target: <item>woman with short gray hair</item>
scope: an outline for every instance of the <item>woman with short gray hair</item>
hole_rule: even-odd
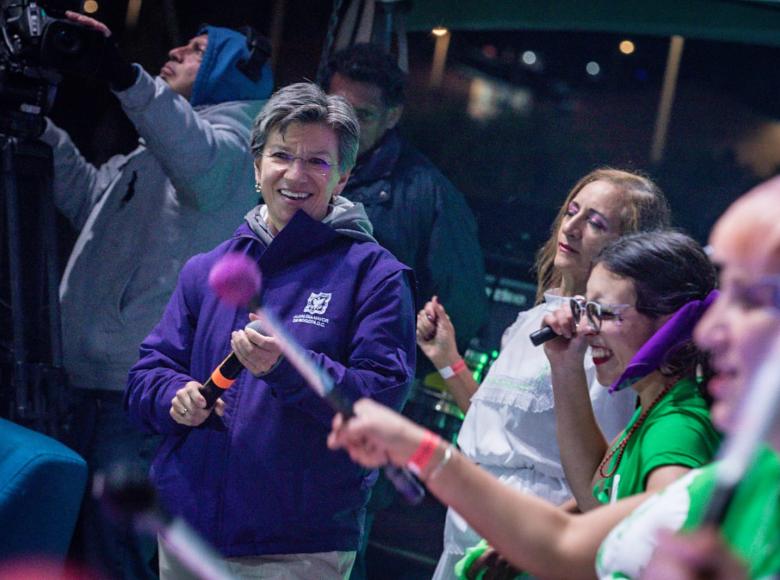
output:
[[[317,86],[311,83],[296,83],[283,88],[276,92],[266,104],[254,122],[251,134],[251,150],[256,160],[261,154],[269,134],[276,130],[283,133],[291,123],[322,123],[331,127],[338,137],[339,167],[342,172],[349,172],[355,164],[357,154],[359,137],[359,125],[352,106],[341,96],[328,95]]]
[[[325,444],[333,413],[283,358],[275,338],[243,326],[256,317],[245,308],[222,304],[206,282],[212,266],[230,252],[242,254],[261,266],[263,303],[349,400],[368,396],[399,410],[409,391],[415,363],[414,309],[410,270],[375,242],[363,206],[339,197],[355,161],[359,131],[354,111],[341,97],[327,96],[312,83],[300,83],[283,88],[272,96],[254,123],[252,141],[256,186],[265,203],[251,210],[232,238],[208,253],[196,256],[184,266],[178,284],[161,322],[141,346],[141,358],[131,371],[126,400],[132,418],[146,428],[166,436],[154,462],[154,482],[165,509],[183,517],[225,557],[228,567],[237,577],[347,578],[362,531],[366,501],[377,474],[354,465],[344,453],[330,453]],[[246,369],[209,409],[199,389],[231,349]],[[189,577],[161,543],[160,570],[162,579]]]

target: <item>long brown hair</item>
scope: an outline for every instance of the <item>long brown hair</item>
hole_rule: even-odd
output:
[[[557,250],[559,231],[570,202],[586,185],[598,181],[608,182],[624,196],[624,206],[622,214],[621,234],[667,228],[670,223],[670,210],[666,198],[657,185],[647,177],[639,173],[605,167],[594,170],[580,179],[568,194],[551,227],[551,236],[538,252],[536,258],[537,284],[536,303],[542,302],[544,291],[559,286],[562,282],[562,274],[553,266]]]

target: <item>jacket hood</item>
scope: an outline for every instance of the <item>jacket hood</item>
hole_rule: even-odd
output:
[[[340,234],[353,238],[359,241],[366,241],[377,242],[372,234],[373,228],[361,203],[354,203],[343,197],[337,196],[331,202],[327,216],[322,220],[323,224],[327,225]],[[245,220],[252,232],[259,236],[266,244],[270,244],[274,237],[267,225],[268,208],[265,204],[261,204],[249,211],[245,216]]]
[[[249,57],[249,50],[246,37],[242,33],[226,28],[211,26],[203,26],[197,35],[208,34],[207,47],[197,74],[190,101],[192,106],[208,105],[231,101],[261,100],[269,97],[273,87],[273,79],[269,64],[263,65],[261,77],[255,83],[237,68],[238,62]]]

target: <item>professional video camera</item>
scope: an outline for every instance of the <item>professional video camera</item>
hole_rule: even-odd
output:
[[[79,0],[0,0],[0,331],[0,415],[53,435],[60,431],[65,410],[66,383],[62,366],[62,351],[57,283],[59,276],[56,218],[51,187],[53,173],[51,148],[37,139],[45,128],[45,117],[51,109],[63,72],[94,76],[108,66],[105,60],[109,45],[102,33],[65,19],[65,9],[78,9]]]
[[[51,108],[62,71],[83,75],[95,74],[101,64],[107,39],[99,32],[55,15],[64,15],[64,2],[25,0],[0,0],[0,134],[24,138],[38,137],[44,127],[44,116]],[[44,10],[45,6],[50,8],[50,15]]]

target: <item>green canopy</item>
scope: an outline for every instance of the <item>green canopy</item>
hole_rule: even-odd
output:
[[[436,26],[443,26],[455,30],[487,30],[532,29],[598,31],[667,36],[676,34],[686,37],[771,45],[780,45],[780,2],[769,0],[746,1],[742,0],[413,0],[412,8],[406,20],[408,30],[428,30]]]

